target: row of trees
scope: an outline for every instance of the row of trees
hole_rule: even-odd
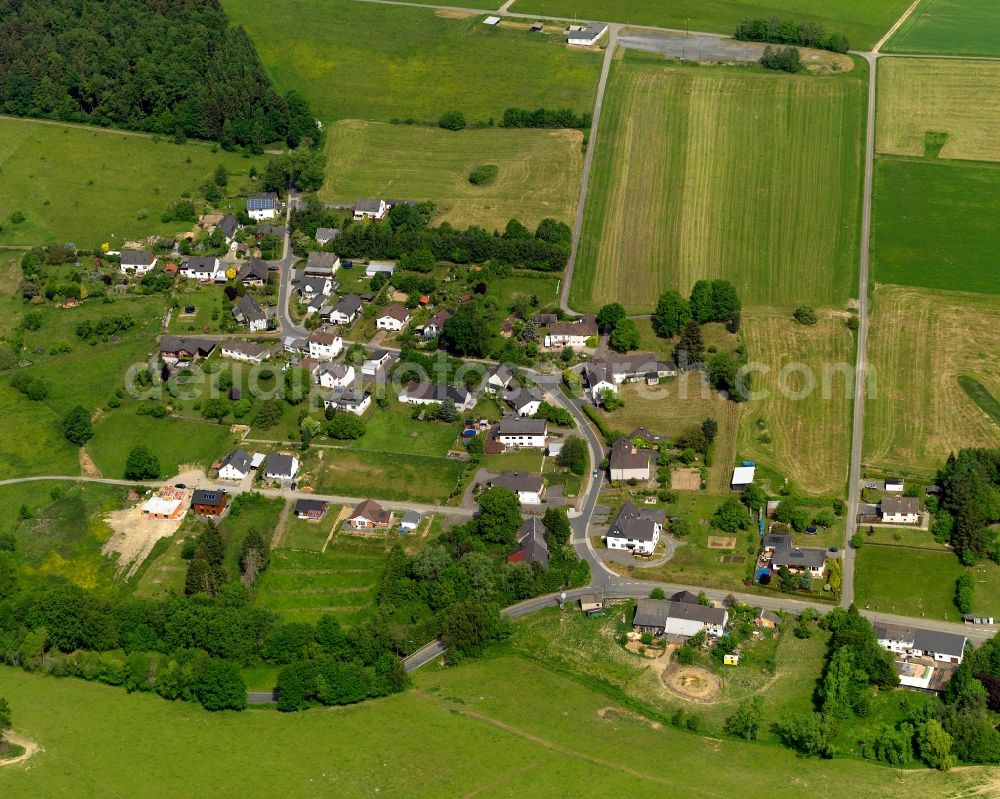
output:
[[[743,20],[736,28],[734,36],[737,40],[801,46],[829,50],[840,53],[846,53],[850,48],[850,41],[841,33],[827,33],[823,26],[814,22],[798,22],[794,20],[770,17]]]
[[[268,142],[283,141],[293,147],[308,139],[316,141],[320,135],[307,102],[294,91],[280,98],[271,84],[249,37],[242,28],[231,26],[218,0],[194,3],[187,0],[167,0],[154,4],[133,0],[98,0],[85,6],[70,0],[50,0],[42,5],[8,4],[0,11],[0,38],[8,44],[0,50],[0,107],[3,113],[125,128],[172,136],[178,142],[190,137],[219,141],[227,149],[243,146],[260,153]]]

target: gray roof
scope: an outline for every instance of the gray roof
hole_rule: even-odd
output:
[[[625,439],[618,439],[612,446],[609,460],[611,469],[648,469],[650,461],[650,451],[636,447],[629,441]]]
[[[547,430],[547,422],[543,419],[535,419],[525,418],[523,419],[504,419],[499,422],[497,427],[499,436],[535,436],[544,435]]]
[[[637,352],[624,355],[614,355],[611,359],[590,361],[587,365],[588,380],[592,372],[597,379],[602,378],[612,383],[611,374],[624,374],[630,376],[638,376],[656,372],[667,372],[676,371],[675,365],[671,362],[661,360],[653,352]],[[597,380],[590,380],[591,384]]]
[[[404,392],[406,396],[424,400],[442,402],[447,398],[452,399],[456,404],[463,405],[468,402],[469,395],[466,390],[453,387],[429,383],[423,383],[411,382],[405,387]]]
[[[329,396],[329,399],[340,404],[356,406],[363,402],[365,398],[369,396],[369,392],[353,385],[352,386],[339,388],[334,389]]]
[[[151,252],[140,250],[121,250],[120,260],[123,265],[148,266],[152,264],[156,257]]]
[[[337,303],[333,309],[338,312],[349,316],[358,313],[362,306],[361,298],[355,294],[346,294]]]
[[[273,454],[268,454],[265,465],[265,474],[290,475],[292,471],[294,462],[293,455]]]
[[[381,206],[381,200],[374,198],[359,198],[355,204],[354,209],[355,212],[373,213],[378,213]]]
[[[423,515],[415,511],[408,511],[401,517],[401,522],[407,524],[417,524],[423,519]]]
[[[503,487],[515,492],[540,492],[544,485],[544,479],[542,475],[538,473],[526,473],[503,471],[496,477],[490,480],[490,485],[494,487]]]
[[[160,341],[159,353],[168,353],[186,352],[206,356],[215,349],[217,342],[211,339],[168,335],[163,335]]]
[[[222,219],[217,226],[228,238],[232,239],[240,227],[238,219],[234,216],[230,214],[226,214]]]
[[[486,372],[484,379],[488,381],[493,378],[505,386],[510,382],[514,375],[513,371],[505,364],[499,364]],[[446,309],[438,312],[438,315],[445,313]],[[450,311],[447,311],[449,317],[452,315]]]
[[[914,639],[914,648],[929,652],[961,657],[964,653],[967,638],[963,635],[924,629],[917,629]]]
[[[627,500],[617,514],[609,527],[607,535],[614,537],[621,537],[641,541],[652,541],[654,537],[656,524],[662,525],[665,518],[665,512],[661,509],[638,509],[631,500]]]
[[[320,227],[322,228],[317,228],[315,236],[317,241],[324,242],[332,240],[339,234],[339,228],[330,228]]]
[[[226,498],[225,492],[211,489],[207,490],[203,489],[198,489],[193,492],[192,501],[192,505],[208,505],[218,507],[225,504]]]
[[[297,515],[314,511],[324,512],[326,508],[326,502],[322,500],[300,498],[296,502],[295,507],[295,511]]]
[[[566,31],[567,38],[582,39],[592,41],[603,35],[608,26],[604,23],[589,23],[583,30],[573,31]]]
[[[589,337],[598,335],[598,329],[596,318],[588,315],[577,320],[560,322],[553,322],[548,325],[548,331],[550,335],[571,336],[580,336]]]
[[[260,235],[274,235],[283,237],[286,231],[285,227],[280,225],[275,225],[268,223],[260,224],[256,229],[256,233]]]
[[[699,604],[699,600],[698,596],[687,590],[683,590],[677,592],[669,597],[671,602],[680,603]]]
[[[507,393],[504,400],[514,408],[519,410],[524,407],[533,402],[541,402],[543,399],[541,393],[533,389],[521,388]]]
[[[770,621],[776,625],[781,623],[781,616],[776,613],[762,608],[756,615],[756,617]]]
[[[628,439],[631,440],[638,438],[642,439],[651,443],[656,443],[666,439],[666,436],[662,436],[653,433],[646,428],[641,426],[628,435]]]
[[[191,256],[186,260],[184,268],[197,271],[211,271],[215,269],[218,259],[213,256]]]
[[[818,568],[824,565],[826,560],[826,550],[819,548],[798,548],[780,547],[775,549],[771,557],[772,565],[776,567],[786,566],[796,568]]]
[[[874,621],[872,625],[878,640],[898,641],[912,643],[916,634],[916,630],[909,626],[892,624]]]
[[[256,343],[237,340],[230,340],[222,344],[222,349],[239,352],[251,357],[260,357],[265,356],[268,352],[268,348]]]
[[[768,534],[764,536],[763,545],[766,548],[774,549],[778,548],[787,549],[791,548],[792,540],[790,535],[782,534]]]
[[[266,320],[266,315],[256,299],[249,295],[245,295],[238,300],[234,308],[234,315],[238,313],[238,317],[247,322]]]
[[[333,267],[338,257],[333,253],[322,251],[313,251],[308,253],[306,267],[306,271],[317,270],[332,271]]]
[[[526,520],[517,531],[515,535],[516,542],[520,543],[530,536],[541,536],[544,541],[545,528],[541,518],[536,516],[531,516]]]
[[[542,567],[547,569],[549,557],[549,552],[547,544],[543,536],[532,535],[525,538],[514,553],[510,556],[509,560],[515,562],[540,563]]]
[[[241,281],[250,280],[262,280],[266,282],[268,280],[269,270],[267,263],[260,259],[252,257],[241,267],[236,277]]]
[[[337,379],[341,379],[347,375],[349,367],[344,364],[325,361],[320,366],[318,371],[321,376],[323,373],[330,374]]]
[[[633,623],[635,626],[658,627],[665,627],[667,616],[671,603],[667,600],[640,598],[637,602]]]
[[[684,602],[669,602],[668,617],[698,621],[708,624],[720,625],[725,623],[726,617],[726,609]]]
[[[220,464],[220,468],[231,464],[235,469],[244,473],[249,472],[250,464],[252,459],[249,453],[241,448],[238,448],[224,458]]]
[[[915,497],[883,497],[881,501],[881,509],[883,514],[920,514],[920,508],[919,499]]]

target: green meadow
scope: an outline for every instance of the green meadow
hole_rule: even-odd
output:
[[[997,35],[1000,24],[1000,5],[994,0],[925,0],[899,29],[883,49],[885,52],[906,53],[1000,56],[1000,40]]]

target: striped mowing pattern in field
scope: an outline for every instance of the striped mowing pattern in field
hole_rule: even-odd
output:
[[[997,132],[997,121],[1000,117],[1000,62],[938,59],[888,58],[879,62],[877,129],[877,150],[882,153],[901,155],[925,155],[925,133],[948,133],[948,138],[938,156],[944,158],[989,161],[1000,161],[1000,137]]]
[[[877,373],[877,397],[866,404],[864,464],[902,473],[931,477],[951,452],[963,447],[1000,446],[1000,429],[958,385],[959,373],[972,375],[994,396],[1000,396],[1000,297],[893,286],[880,286],[875,290],[869,344],[869,358]]]
[[[462,228],[474,223],[489,230],[502,229],[512,217],[532,228],[546,216],[571,223],[576,213],[582,162],[582,132],[515,129],[472,129],[456,132],[428,126],[414,126],[347,120],[334,124],[329,131],[327,180],[319,196],[329,202],[352,203],[359,197],[384,197],[434,201],[443,214],[440,219]],[[473,186],[468,175],[480,164],[496,164],[500,170],[491,185]]]
[[[686,294],[698,278],[726,278],[735,283],[746,305],[841,304],[851,295],[855,282],[864,88],[858,72],[836,77],[786,76],[703,67],[669,67],[630,56],[614,66],[603,118],[572,293],[573,306],[585,310],[615,299],[633,311],[648,311],[662,291],[675,288]]]
[[[752,386],[753,391],[767,392],[767,396],[745,402],[738,438],[739,453],[788,477],[804,493],[829,496],[838,494],[844,487],[850,455],[850,426],[853,390],[854,338],[845,323],[846,313],[821,313],[819,324],[809,327],[800,325],[788,314],[765,309],[745,310],[742,332],[751,364],[761,364],[766,371],[754,372]],[[813,380],[813,391],[806,391]]]

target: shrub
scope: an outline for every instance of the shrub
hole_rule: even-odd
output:
[[[818,317],[815,311],[812,307],[805,305],[801,305],[794,311],[793,315],[794,319],[801,324],[806,325],[814,325],[818,323]]]
[[[795,47],[774,48],[769,45],[765,47],[764,53],[760,59],[760,63],[767,69],[785,71],[791,73],[795,73],[802,70],[799,50]]]
[[[484,186],[492,184],[496,179],[499,170],[497,165],[493,164],[482,164],[476,166],[469,175],[468,180],[470,184],[477,186]]]
[[[441,128],[456,131],[464,129],[467,125],[466,119],[462,113],[458,111],[450,111],[443,114],[439,119],[438,123]]]

